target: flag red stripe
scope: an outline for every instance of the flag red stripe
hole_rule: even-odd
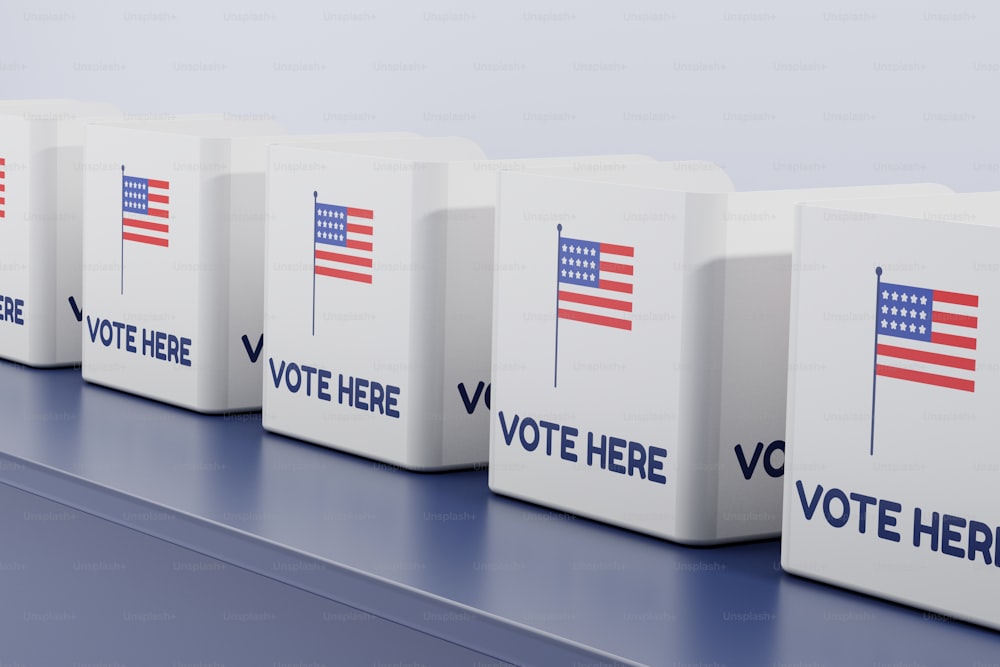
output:
[[[560,309],[558,309],[558,318],[572,320],[620,329],[627,330],[631,330],[632,326],[631,321],[565,309]]]
[[[164,247],[168,247],[169,244],[168,239],[155,237],[151,237],[143,235],[124,232],[122,236],[123,240],[137,242]]]
[[[169,225],[160,223],[150,222],[127,218],[123,218],[122,223],[127,226],[135,227],[152,231],[167,233],[169,230]]]
[[[978,322],[978,318],[973,316],[964,315],[953,313],[941,312],[936,310],[932,312],[932,321],[958,326],[973,328],[977,328]]]
[[[600,271],[604,271],[629,275],[633,275],[634,267],[631,265],[613,262],[609,262],[601,261],[599,264]]]
[[[156,194],[148,194],[148,201],[158,203],[169,204],[169,196]]]
[[[373,219],[373,211],[371,210],[361,209],[357,208],[347,207],[347,215],[351,217],[363,218],[368,219]]]
[[[632,304],[631,302],[571,292],[559,291],[558,297],[560,301],[567,301],[627,312],[632,312]]]
[[[371,251],[374,245],[370,242],[348,239],[346,242],[346,247],[359,250]]]
[[[876,365],[876,374],[884,377],[888,377],[959,390],[974,392],[975,381],[934,374],[880,365]]]
[[[5,171],[1,170],[0,171],[0,179],[5,178]]]
[[[346,271],[322,266],[316,266],[315,269],[316,274],[326,276],[344,279],[371,284],[372,282],[372,275]]]
[[[956,347],[960,347],[966,349],[976,349],[976,339],[974,338],[935,332],[931,332],[931,342]]]
[[[883,344],[877,344],[877,354],[892,357],[927,363],[966,370],[975,371],[975,360],[967,358],[928,352],[914,349]]]
[[[148,179],[148,187],[150,188],[169,189],[169,182],[160,180]]]
[[[0,218],[5,218],[5,211],[1,210],[0,211]]]
[[[5,197],[0,197],[0,205],[5,204]]]
[[[324,251],[320,250],[316,250],[315,255],[316,259],[338,262],[346,264],[351,264],[370,268],[374,265],[371,258],[360,257]]]
[[[4,192],[5,190],[5,185],[1,183],[0,184],[0,192]]]
[[[371,226],[357,224],[351,223],[347,223],[347,231],[353,233],[368,235],[373,235],[373,227]]]
[[[614,244],[600,243],[599,248],[601,253],[615,254],[630,257],[634,257],[634,248],[632,247]]]
[[[632,284],[606,280],[599,280],[598,285],[600,289],[631,294],[633,290]]]
[[[6,164],[5,158],[1,157],[0,158],[0,166],[2,166]]]
[[[978,296],[961,293],[951,292],[947,291],[933,290],[932,293],[934,301],[938,302],[949,303],[960,305],[978,307]]]
[[[148,208],[146,213],[151,216],[163,218],[168,218],[169,215],[167,210]]]

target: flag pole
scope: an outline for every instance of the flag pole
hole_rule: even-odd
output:
[[[876,276],[876,313],[874,344],[873,363],[872,397],[871,416],[870,449],[870,455],[873,456],[874,448],[875,401],[877,373],[877,357],[878,335],[879,327],[878,322],[880,290],[880,283],[882,272],[882,268],[878,265],[875,270]]]
[[[121,247],[120,266],[120,294],[123,295],[124,291],[124,280],[123,276],[124,272],[124,211],[120,210],[121,225],[120,236]],[[121,165],[122,178],[121,201],[119,208],[122,209],[124,205],[125,197],[125,164]]]
[[[558,260],[561,244],[561,235],[562,227],[561,223],[557,225],[557,256],[556,271],[557,275],[556,286],[555,337],[554,370],[554,388],[557,387],[558,375],[558,343],[559,337],[558,333],[559,329],[559,292],[560,270],[560,264]]]
[[[313,262],[312,279],[312,335],[315,336],[315,321],[316,299],[316,239],[316,223],[318,204],[318,192],[314,190],[314,214],[313,218],[312,247]]]

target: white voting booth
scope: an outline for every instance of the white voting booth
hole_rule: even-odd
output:
[[[88,128],[84,252],[83,376],[86,380],[206,413],[259,409],[261,402],[262,382],[265,179],[268,145],[277,141],[318,140],[285,136],[274,123],[207,119],[181,121],[94,125]],[[329,141],[351,142],[354,135],[328,136]]]
[[[994,594],[1000,558],[1000,507],[996,504],[1000,453],[996,436],[1000,428],[1000,260],[1000,192],[812,204],[799,209],[794,262],[813,268],[796,272],[792,290],[788,416],[789,453],[786,465],[782,565],[787,571],[1000,629],[1000,610]]]
[[[494,262],[494,245],[498,176],[501,172],[568,173],[609,173],[655,162],[651,157],[639,155],[607,155],[525,159],[458,161],[449,164],[448,220],[444,285],[443,340],[442,464],[441,468],[485,464],[489,456],[489,411],[492,393],[490,381],[493,366],[491,354],[493,285],[495,274],[521,271],[521,262],[500,263]]]
[[[523,271],[498,274],[495,287],[490,465],[490,486],[494,491],[676,541],[705,544],[778,535],[780,531],[787,366],[788,295],[793,269],[791,258],[794,207],[798,201],[939,191],[934,185],[733,193],[726,174],[707,162],[658,165],[637,165],[612,173],[585,176],[505,173],[501,175],[496,244],[496,263],[521,262]]]
[[[263,424],[266,429],[412,469],[429,470],[466,467],[487,462],[488,453],[491,308],[493,276],[506,268],[493,262],[493,228],[497,172],[602,163],[606,158],[489,161],[472,141],[455,138],[427,138],[359,144],[346,151],[339,146],[273,146],[269,179]],[[618,162],[651,161],[643,156],[619,156]]]
[[[68,100],[0,101],[0,357],[39,367],[63,366],[80,363],[81,254],[80,249],[84,171],[82,163],[85,124],[91,120],[115,116],[119,113],[112,105]]]

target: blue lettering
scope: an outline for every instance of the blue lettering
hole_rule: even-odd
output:
[[[78,322],[82,322],[83,314],[82,308],[78,304],[74,296],[70,295],[68,298],[69,305],[70,305],[75,318]]]
[[[276,370],[273,357],[269,357],[269,364],[272,378],[275,388],[278,388],[280,384],[280,380],[284,375],[286,363],[283,359]]]
[[[666,484],[667,480],[666,476],[658,472],[664,470],[664,460],[668,454],[666,449],[654,446],[649,448],[649,466],[648,477],[649,481],[660,484]]]
[[[520,441],[524,449],[528,451],[534,451],[539,444],[540,432],[537,424],[533,418],[528,417],[521,420],[521,426],[519,432]],[[526,437],[526,432],[530,426],[534,436],[530,439]]]
[[[122,345],[121,339],[123,330],[126,324],[116,321],[113,324],[115,330],[116,348],[121,349]]]
[[[842,527],[847,523],[850,513],[848,500],[843,491],[838,488],[831,488],[825,493],[823,504],[823,512],[829,524],[837,528]],[[835,516],[831,508],[833,499],[839,501],[842,506],[842,511],[839,516]]]
[[[155,348],[154,357],[160,360],[167,360],[166,353],[166,348],[167,338],[165,333],[158,330],[155,334]]]
[[[571,451],[575,446],[575,442],[572,438],[578,435],[578,429],[570,426],[563,426],[561,432],[561,443],[560,454],[562,459],[572,462],[577,462],[578,459],[577,454]]]
[[[331,370],[319,369],[317,383],[317,397],[321,400],[331,402],[332,398],[328,391],[329,387],[329,381],[332,376]]]
[[[762,442],[758,442],[748,465],[741,443],[735,446],[735,452],[745,480],[751,479],[761,453],[764,447]]]
[[[961,539],[961,534],[954,528],[961,528],[966,526],[967,520],[953,515],[943,514],[941,553],[960,558],[965,558],[965,550],[960,547],[952,545],[952,543]]]
[[[105,347],[109,347],[113,339],[113,328],[111,323],[107,320],[102,320],[101,322],[99,335],[102,343]]]
[[[784,472],[784,462],[785,442],[782,440],[775,440],[770,443],[766,449],[763,461],[765,471],[770,477],[775,478],[782,477]],[[776,452],[781,452],[781,462],[779,466],[774,465],[773,458]]]
[[[985,564],[989,565],[993,560],[990,552],[993,545],[993,532],[989,526],[979,521],[969,520],[969,536],[968,559],[974,561],[976,553],[981,553]]]
[[[338,404],[343,404],[345,395],[347,397],[348,407],[353,407],[353,386],[354,382],[353,377],[349,376],[347,385],[344,384],[344,374],[339,374],[338,384],[339,388],[338,399]]]
[[[190,348],[192,344],[192,339],[183,336],[180,340],[180,365],[189,367],[191,366],[190,353]]]
[[[615,462],[624,460],[625,453],[624,449],[628,442],[624,439],[612,436],[608,438],[610,452],[608,466],[608,470],[617,473],[622,474],[626,474],[626,467]]]
[[[383,386],[377,382],[372,382],[370,386],[370,408],[373,413],[377,406],[380,414],[385,414],[385,410],[383,404],[384,397],[385,395]]]
[[[126,326],[126,350],[131,353],[136,353],[137,349],[135,343],[137,327],[130,324]]]
[[[133,354],[140,353],[146,356],[191,367],[190,352],[192,341],[188,338],[144,328],[140,329],[135,325],[119,321],[114,321],[86,315],[86,329],[92,343],[99,342],[106,347],[113,347]],[[277,387],[277,377],[274,373],[272,360],[272,373]]]
[[[659,447],[645,447],[642,443],[613,436],[595,434],[587,431],[586,458],[587,465],[638,478],[659,484],[666,484],[666,477],[663,473],[667,450]],[[562,460],[574,463],[581,462],[580,454],[575,451],[580,430],[576,427],[514,414],[511,418],[501,409],[497,414],[503,440],[509,448],[516,436],[525,452],[544,451],[547,456],[558,455]],[[544,447],[541,447],[544,433]]]
[[[632,477],[637,470],[641,479],[645,479],[645,463],[646,453],[644,447],[639,443],[630,441],[628,444],[629,448],[628,463],[628,475]]]
[[[823,489],[822,485],[817,485],[810,501],[807,502],[803,485],[801,480],[796,480],[796,487],[806,520],[811,520],[819,503],[821,497],[823,493]]]
[[[921,543],[921,535],[926,534],[930,535],[931,541],[931,551],[938,551],[939,513],[933,511],[930,525],[924,525],[922,522],[922,510],[918,507],[916,507],[914,514],[913,547],[919,547]]]
[[[312,376],[316,373],[317,369],[306,365],[302,365],[301,370],[305,373],[306,377],[306,396],[312,396]]]
[[[112,344],[118,349],[123,349],[130,353],[136,353],[185,366],[191,366],[190,355],[191,339],[144,328],[140,331],[136,325],[98,318],[94,320],[87,314],[87,326],[92,343],[99,339],[102,344],[109,348]],[[137,336],[141,341],[141,351],[137,344]]]
[[[263,349],[263,334],[260,335],[256,347],[251,347],[250,340],[248,336],[244,334],[241,339],[245,350],[251,363],[256,363]]]
[[[481,396],[486,389],[483,398],[485,404],[488,410],[490,401],[490,386],[483,381],[479,381],[474,393],[470,399],[464,383],[459,383],[457,387],[467,413],[471,415],[475,410]]]
[[[369,382],[367,379],[360,378],[356,378],[355,381],[354,405],[357,409],[368,410],[367,397],[367,390]]]
[[[765,448],[762,442],[757,443],[749,462],[747,460],[742,445],[738,443],[734,449],[744,478],[749,481],[752,477],[759,461],[763,464],[765,472],[772,478],[782,477],[784,470],[784,458],[785,444],[783,440],[774,440]],[[780,463],[776,465],[774,461],[775,454],[779,452],[782,454]]]
[[[96,342],[97,334],[100,322],[100,317],[95,321],[87,314],[87,327],[92,343]]]
[[[342,374],[338,374],[336,399],[338,404],[372,412],[399,419],[398,403],[400,392],[399,387]],[[294,394],[303,389],[306,396],[332,403],[334,397],[331,391],[333,374],[330,370],[282,360],[277,364],[273,357],[268,357],[271,379],[276,389],[280,387],[283,381],[289,392]]]
[[[588,432],[588,440],[587,463],[588,466],[593,466],[593,458],[595,454],[599,454],[600,458],[600,468],[604,470],[606,463],[606,436],[601,436],[600,446],[596,445],[593,432]]]
[[[302,376],[300,368],[296,363],[292,362],[287,365],[285,372],[285,382],[286,386],[291,393],[297,393],[301,387]],[[294,374],[294,381],[293,378],[293,372]]]
[[[14,298],[9,296],[4,296],[0,295],[0,321],[9,322],[18,325],[24,325],[23,311],[24,303],[23,299]]]
[[[515,414],[509,429],[507,425],[506,419],[502,410],[498,411],[498,415],[501,427],[501,431],[505,442],[507,446],[511,446],[520,418],[519,416]]]
[[[136,338],[138,329],[135,325],[99,318],[92,318],[89,314],[86,319],[87,332],[92,343],[99,341],[106,347],[114,347],[118,349],[123,349],[130,353],[138,353]],[[146,348],[152,345],[152,339],[148,339]]]
[[[399,418],[400,414],[399,410],[395,407],[398,403],[398,397],[400,393],[400,387],[392,385],[386,385],[386,410],[385,414],[390,417]]]
[[[167,360],[178,364],[180,360],[179,355],[179,347],[180,349],[179,341],[176,336],[170,335],[168,338]]]
[[[877,502],[876,498],[867,495],[855,493],[850,493],[850,499],[859,502],[859,533],[866,533],[866,515],[867,507],[870,505],[874,506]]]
[[[142,333],[142,352],[143,356],[152,356],[152,352],[154,343],[154,332],[143,328]]]
[[[889,516],[889,512],[897,514],[901,511],[902,507],[899,503],[885,500],[879,500],[879,509],[878,538],[899,542],[901,538],[898,532],[889,530],[889,526],[895,526],[897,521],[895,516]]]
[[[538,425],[546,430],[546,454],[551,456],[552,452],[552,431],[560,428],[559,424],[554,423],[542,420],[540,420]]]

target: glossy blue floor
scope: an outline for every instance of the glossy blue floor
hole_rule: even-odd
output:
[[[68,661],[139,664],[132,643],[156,657],[141,664],[499,664],[505,661],[521,664],[777,665],[994,665],[1000,655],[999,633],[786,575],[780,571],[778,541],[699,549],[679,546],[490,494],[485,471],[432,474],[411,473],[263,432],[258,414],[207,417],[84,383],[77,370],[35,370],[0,361],[0,527],[0,664],[49,665]],[[87,638],[86,651],[60,653],[38,633],[45,613],[67,611],[89,619],[88,599],[98,605],[97,620],[55,627]],[[226,624],[226,614],[253,613],[288,631],[256,631],[254,623]],[[180,624],[131,622],[130,613],[169,613],[186,620]],[[200,652],[177,638],[180,626],[201,645]],[[210,568],[173,568],[184,562],[215,564]],[[124,642],[118,654],[113,645],[120,630]],[[42,520],[65,513],[74,520]],[[362,617],[373,624],[357,630]]]

